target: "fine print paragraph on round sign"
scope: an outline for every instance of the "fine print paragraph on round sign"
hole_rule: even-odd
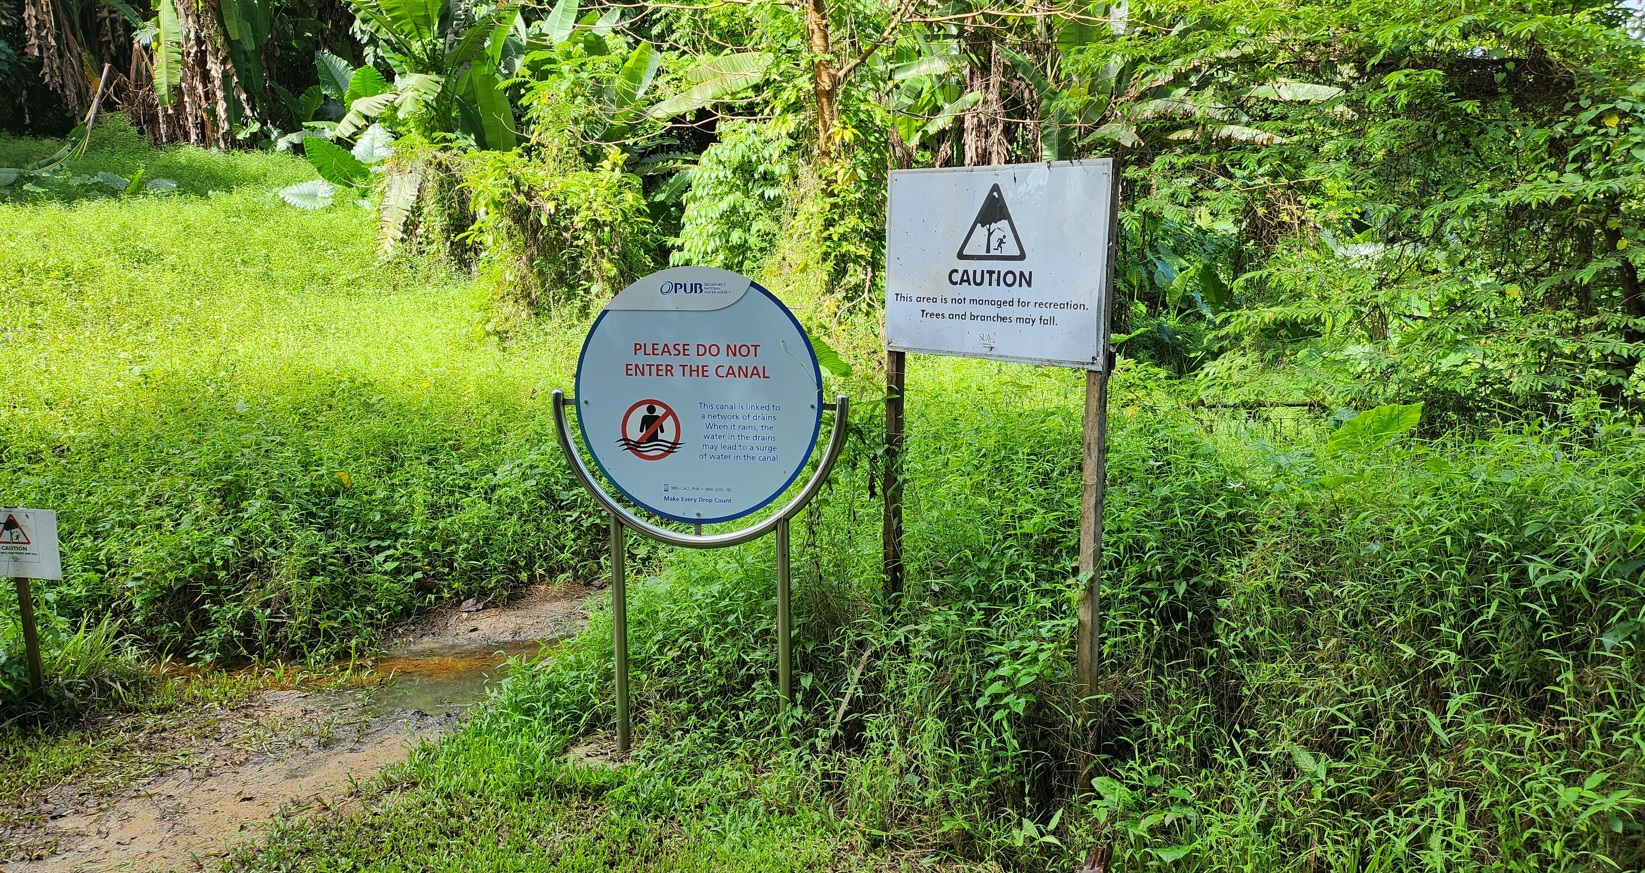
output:
[[[577,369],[576,400],[580,430],[596,466],[626,498],[656,515],[687,523],[716,523],[742,518],[773,502],[795,481],[813,453],[822,420],[822,374],[807,334],[789,310],[769,291],[737,273],[705,267],[678,267],[654,273],[623,289],[603,310],[585,340]]]

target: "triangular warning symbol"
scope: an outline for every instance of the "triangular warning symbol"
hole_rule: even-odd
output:
[[[0,523],[0,545],[29,545],[31,541],[16,518],[14,514],[8,513],[4,521]]]
[[[1027,257],[1000,188],[996,182],[989,191],[956,255],[960,260],[991,260],[1020,261]]]

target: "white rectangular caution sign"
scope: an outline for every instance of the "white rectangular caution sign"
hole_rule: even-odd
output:
[[[61,565],[55,511],[9,507],[0,507],[0,577],[19,577],[37,579],[61,579]]]
[[[976,168],[893,171],[890,176],[886,280],[886,343],[889,350],[953,355],[1101,370],[1105,365],[1112,281],[1116,195],[1113,161],[1107,159]]]

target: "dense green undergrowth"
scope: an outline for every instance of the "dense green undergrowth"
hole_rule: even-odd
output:
[[[0,207],[0,287],[9,303],[0,317],[0,349],[15,374],[0,401],[0,493],[9,504],[52,506],[60,512],[66,579],[43,586],[47,614],[70,621],[114,616],[152,648],[197,658],[338,657],[371,642],[437,597],[496,591],[588,570],[600,522],[557,458],[547,400],[575,349],[574,324],[502,343],[485,332],[487,301],[459,277],[430,267],[374,261],[372,215],[352,207],[314,214],[292,211],[270,193],[273,185],[309,172],[294,158],[253,154],[211,155],[192,149],[152,150],[117,120],[103,124],[74,172],[147,166],[178,179],[177,192],[120,199],[71,187]],[[5,150],[26,150],[27,142],[3,141]]]
[[[630,614],[639,744],[636,763],[613,773],[566,759],[567,748],[611,724],[609,624],[603,619],[558,655],[514,677],[462,735],[395,776],[396,803],[334,825],[295,827],[239,861],[245,869],[405,869],[403,846],[441,847],[451,869],[490,869],[498,846],[511,846],[512,869],[589,870],[588,846],[688,844],[787,833],[807,809],[827,810],[801,832],[832,845],[841,867],[1065,869],[1091,845],[1115,845],[1118,870],[1611,870],[1645,865],[1645,667],[1642,663],[1645,434],[1603,415],[1565,429],[1540,427],[1355,451],[1325,451],[1326,424],[1284,427],[1188,416],[1160,375],[1125,366],[1117,378],[1109,483],[1103,691],[1085,728],[1070,697],[1078,482],[1078,380],[1060,373],[922,359],[910,390],[910,589],[902,602],[884,602],[874,573],[877,517],[866,450],[847,460],[820,505],[798,529],[799,706],[784,716],[774,686],[774,584],[770,544],[678,556],[634,593]],[[437,840],[372,842],[367,833],[423,834],[455,809],[478,810]],[[803,855],[787,868],[745,853],[726,869],[827,869]],[[499,823],[525,809],[529,846]],[[1077,792],[1082,767],[1093,786]]]
[[[799,705],[785,714],[776,695],[771,543],[667,557],[659,574],[636,584],[631,608],[638,756],[615,770],[567,757],[611,727],[609,618],[507,682],[463,731],[393,772],[378,803],[331,819],[289,823],[233,863],[246,870],[442,869],[1063,869],[1090,845],[1114,845],[1118,870],[1613,870],[1645,867],[1645,665],[1637,652],[1645,622],[1645,438],[1635,422],[1579,407],[1565,421],[1327,451],[1328,421],[1308,411],[1286,424],[1184,411],[1190,390],[1160,371],[1124,361],[1113,383],[1102,689],[1085,724],[1071,695],[1081,379],[1059,371],[919,357],[910,390],[908,591],[891,601],[878,590],[878,406],[870,367],[849,388],[860,402],[854,440],[827,490],[796,527]],[[53,621],[111,614],[152,648],[220,658],[289,653],[319,660],[368,643],[431,599],[597,569],[604,526],[562,471],[548,421],[547,390],[567,380],[581,324],[542,325],[505,342],[487,334],[486,299],[449,272],[374,260],[368,213],[287,211],[268,191],[294,164],[276,156],[176,156],[179,193],[124,201],[71,194],[0,206],[1,282],[11,300],[0,350],[34,377],[4,394],[0,496],[61,509],[69,579],[44,586]],[[86,160],[174,160],[103,136]]]

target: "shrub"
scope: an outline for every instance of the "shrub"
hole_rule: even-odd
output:
[[[501,303],[504,320],[519,319],[539,311],[565,310],[569,314],[581,313],[591,303],[600,303],[653,267],[656,242],[639,178],[623,171],[623,154],[611,149],[600,166],[585,170],[571,154],[547,148],[509,152],[479,152],[469,155],[462,170],[462,180],[475,221],[463,237],[484,252],[479,267]]]

